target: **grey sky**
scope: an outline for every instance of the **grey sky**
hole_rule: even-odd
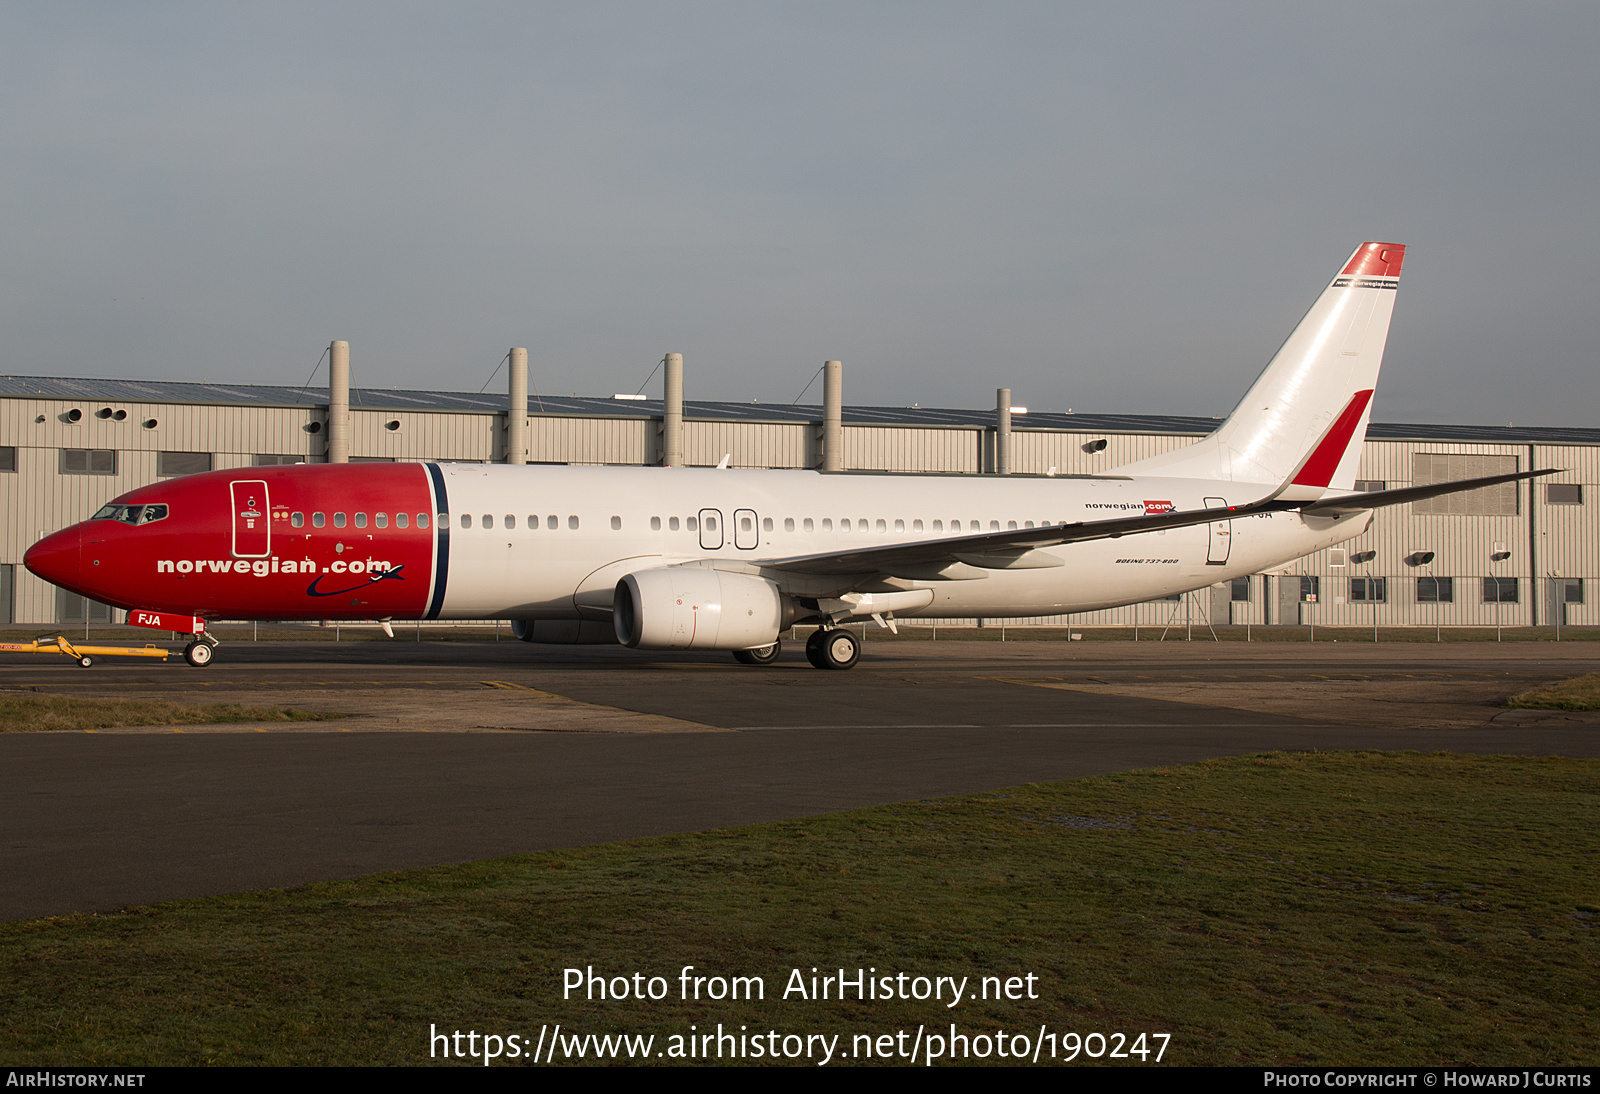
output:
[[[348,338],[360,384],[477,390],[509,345],[527,345],[541,392],[633,392],[666,349],[685,353],[689,397],[791,401],[826,356],[845,360],[848,403],[984,406],[1002,384],[1039,409],[1225,414],[1349,251],[1368,238],[1410,245],[1375,416],[1385,420],[1594,425],[1600,238],[1598,9],[1591,5],[1407,4],[916,4],[38,4],[0,8],[0,372],[301,383],[329,339]]]

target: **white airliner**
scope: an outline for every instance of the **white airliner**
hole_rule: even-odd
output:
[[[839,624],[857,620],[1063,615],[1150,600],[1273,568],[1361,534],[1378,508],[1547,473],[1532,471],[1412,488],[1356,493],[1354,482],[1389,325],[1405,247],[1372,241],[1358,248],[1218,430],[1191,446],[1092,476],[911,475],[869,472],[426,464],[310,465],[216,471],[139,488],[29,549],[25,563],[46,580],[130,611],[129,622],[198,634],[185,653],[192,664],[209,663],[215,646],[203,619],[508,619],[526,641],[617,642],[643,650],[720,649],[751,665],[776,660],[783,632],[796,623],[819,624],[805,651],[817,668],[847,669],[859,658],[859,639]]]

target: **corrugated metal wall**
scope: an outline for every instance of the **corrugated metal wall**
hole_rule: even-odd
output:
[[[1566,469],[1531,488],[1523,484],[1502,514],[1415,511],[1415,505],[1380,510],[1368,532],[1341,548],[1300,559],[1279,576],[1251,578],[1249,601],[1231,601],[1228,589],[1204,590],[1191,601],[1160,601],[1074,617],[1075,625],[1159,627],[1209,617],[1214,623],[1308,623],[1345,626],[1549,624],[1559,608],[1565,625],[1600,625],[1600,447],[1372,441],[1364,446],[1359,477],[1394,487],[1409,485],[1416,468],[1460,465],[1463,474],[1502,464]],[[324,458],[326,434],[321,408],[171,404],[105,404],[29,397],[0,397],[0,444],[17,448],[16,473],[0,473],[0,564],[11,565],[16,619],[46,622],[54,618],[54,592],[19,566],[26,548],[45,534],[76,522],[119,494],[155,479],[158,452],[210,452],[214,468],[251,466],[257,453]],[[352,409],[352,455],[357,458],[489,461],[504,459],[505,417],[502,413]],[[846,424],[845,467],[910,472],[975,472],[993,465],[994,431],[987,428]],[[647,419],[529,415],[531,462],[640,465],[660,462],[660,422]],[[727,454],[735,467],[807,468],[820,464],[820,423],[686,421],[686,451],[691,464],[712,467]],[[1019,473],[1091,474],[1185,445],[1189,435],[1030,431],[1018,415],[1011,465]],[[115,475],[62,475],[60,450],[108,449],[118,453]],[[1418,577],[1451,578],[1453,599],[1446,604],[1418,600]],[[1379,604],[1351,600],[1351,578],[1384,578],[1386,597]],[[1485,600],[1485,577],[1516,578],[1516,603]],[[1547,483],[1582,486],[1582,504],[1549,504]],[[1581,581],[1582,603],[1558,604],[1556,582]],[[1316,603],[1298,600],[1300,576],[1318,579]],[[1434,561],[1418,567],[1405,561],[1420,551],[1433,551]],[[1376,551],[1372,562],[1351,564],[1351,553]],[[125,412],[122,421],[97,417],[102,408]],[[65,419],[74,407],[84,415],[76,424]]]

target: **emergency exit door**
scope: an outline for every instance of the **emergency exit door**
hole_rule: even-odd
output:
[[[237,558],[264,558],[270,555],[270,509],[266,482],[262,480],[243,480],[230,483],[233,518],[233,556]]]

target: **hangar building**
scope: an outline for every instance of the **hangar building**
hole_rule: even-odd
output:
[[[328,389],[208,383],[0,376],[0,623],[40,625],[114,621],[114,611],[41,582],[21,566],[24,550],[44,535],[78,521],[123,492],[158,479],[216,469],[330,460],[645,465],[675,462],[703,466],[848,469],[914,473],[1091,474],[1190,443],[1219,424],[1211,418],[1009,411],[1010,392],[1001,390],[996,410],[842,407],[838,364],[832,363],[823,406],[681,401],[681,357],[674,388],[669,355],[668,399],[526,396],[525,372],[506,395],[341,387],[338,367]],[[1600,477],[1600,429],[1373,424],[1367,432],[1358,487],[1378,489],[1548,467],[1565,469],[1534,484],[1512,484],[1383,509],[1361,538],[1299,560],[1281,571],[1219,585],[1179,604],[1161,601],[1075,616],[1081,626],[1160,626],[1189,612],[1195,623],[1352,626],[1590,626],[1600,623],[1600,515],[1593,495]],[[833,461],[825,453],[830,427],[838,440]]]

